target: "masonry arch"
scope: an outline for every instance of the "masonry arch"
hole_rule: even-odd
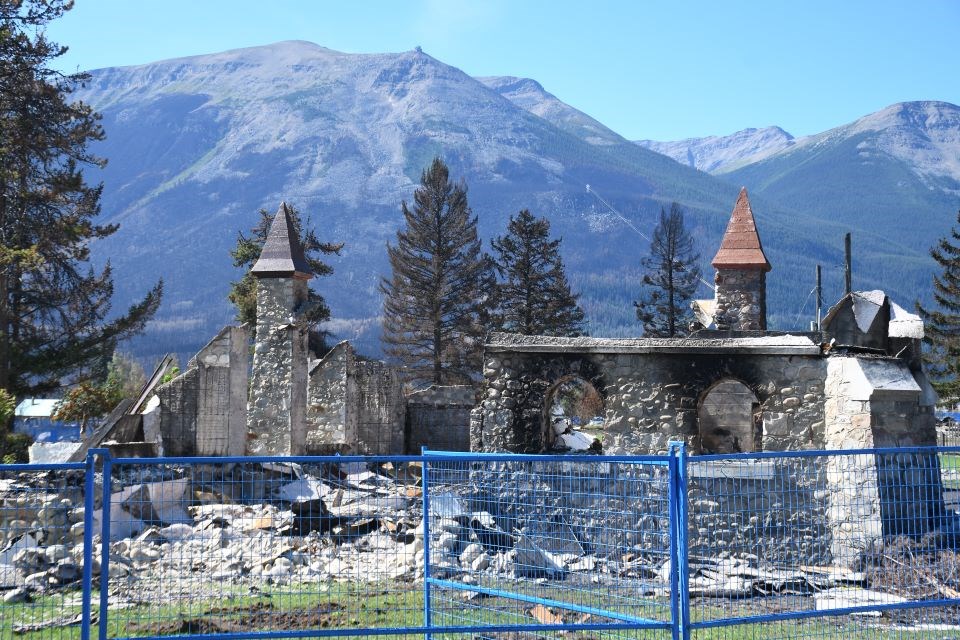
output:
[[[569,436],[574,430],[602,440],[605,406],[603,395],[591,381],[577,374],[568,374],[555,381],[545,392],[541,420],[542,443],[545,450],[567,445],[563,441],[564,435]]]
[[[752,389],[740,380],[728,377],[720,380],[711,385],[701,396],[698,404],[697,419],[701,451],[706,454],[715,453],[731,453],[755,451],[761,449],[762,439],[762,404]]]

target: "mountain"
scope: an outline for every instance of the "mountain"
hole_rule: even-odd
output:
[[[120,231],[92,248],[97,262],[111,261],[116,275],[116,306],[124,307],[159,277],[164,277],[166,299],[147,335],[131,347],[144,360],[171,349],[187,356],[234,316],[226,298],[230,281],[240,276],[227,255],[238,234],[255,225],[257,208],[275,210],[282,199],[306,213],[321,240],[346,243],[341,256],[330,259],[335,274],[313,283],[331,305],[335,338],[355,340],[368,354],[379,351],[380,277],[388,273],[385,246],[401,225],[400,202],[411,198],[423,168],[438,154],[469,187],[469,198],[484,238],[503,233],[509,216],[524,207],[550,219],[554,233],[563,238],[563,254],[574,289],[580,291],[592,335],[629,336],[638,333],[631,302],[640,290],[639,260],[648,253],[648,242],[637,233],[651,234],[660,208],[675,200],[687,207],[688,226],[699,241],[705,264],[713,256],[739,188],[626,140],[553,96],[531,80],[495,78],[476,79],[417,50],[398,54],[346,54],[304,42],[283,43],[129,67],[96,70],[78,97],[101,111],[107,138],[92,150],[111,160],[105,169],[88,177],[104,181],[102,222],[120,222]],[[816,260],[840,261],[844,221],[813,216],[754,193],[753,204],[771,263],[769,309],[773,326],[804,325],[798,314]],[[900,246],[868,227],[861,236],[872,252],[863,258],[863,288],[874,288],[872,255],[898,252]],[[618,210],[611,212],[584,188],[587,184]],[[827,284],[839,293],[840,276]]]
[[[960,107],[944,102],[925,101],[896,104],[847,124],[816,135],[796,139],[793,145],[725,173],[721,176],[732,184],[751,184],[753,191],[788,207],[808,212],[816,216],[843,220],[854,229],[880,229],[896,243],[896,249],[883,260],[891,278],[918,291],[928,290],[930,282],[927,272],[914,258],[918,249],[923,255],[922,264],[928,264],[925,251],[950,230],[960,206]]]
[[[507,76],[501,77],[478,77],[477,80],[506,98],[516,105],[546,120],[555,126],[582,139],[591,144],[598,145],[616,145],[625,142],[622,137],[591,117],[564,103],[548,92],[536,80]]]
[[[700,138],[692,138],[671,142],[661,142],[650,140],[636,140],[636,144],[668,156],[681,163],[709,173],[722,173],[764,158],[790,147],[794,144],[794,137],[779,127],[774,126],[759,129],[749,128],[727,136],[712,136]]]

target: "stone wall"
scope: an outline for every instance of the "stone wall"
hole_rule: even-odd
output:
[[[159,429],[163,454],[173,456],[236,456],[245,454],[246,440],[246,402],[248,382],[249,358],[248,354],[249,334],[245,327],[226,327],[188,362],[186,372],[156,389],[160,400],[159,415]]]
[[[790,355],[756,353],[692,352],[674,354],[663,350],[635,353],[612,352],[520,353],[488,353],[484,371],[486,387],[475,448],[539,453],[544,447],[544,402],[551,388],[564,379],[575,375],[592,384],[604,398],[603,452],[608,453],[632,453],[665,452],[669,440],[682,439],[699,453],[698,406],[707,391],[718,382],[727,379],[742,382],[757,396],[762,414],[761,449],[797,449],[823,445],[823,387],[826,365],[817,348]]]
[[[195,456],[197,406],[199,399],[199,369],[193,368],[184,372],[169,382],[158,387],[156,392],[160,400],[160,423],[164,454],[170,456]]]
[[[348,398],[352,398],[356,393],[347,387],[354,383],[353,371],[355,359],[349,343],[343,342],[337,345],[312,367],[309,373],[307,418],[308,422],[306,445],[309,454],[322,454],[334,451],[348,451],[357,439],[357,415],[355,411],[348,411]]]
[[[405,408],[401,382],[396,371],[382,362],[369,360],[358,357],[349,342],[341,342],[312,367],[309,376],[307,422],[307,451],[312,454],[328,454],[334,452],[344,452],[370,454],[396,454],[404,451],[404,430]]]
[[[307,281],[296,278],[263,277],[257,280],[257,328],[248,406],[248,453],[256,455],[299,455],[305,452],[307,391],[307,329],[299,317],[307,298]]]
[[[404,399],[402,383],[397,371],[383,362],[374,360],[358,359],[355,365],[355,381],[356,398],[354,402],[357,412],[357,443],[359,452],[378,455],[402,453],[405,449],[404,429],[407,407]]]
[[[471,446],[471,412],[475,404],[476,390],[471,386],[432,386],[426,389],[412,393],[407,396],[407,413],[408,427],[407,452],[413,454],[419,453],[423,446],[436,450],[459,451],[469,451]]]
[[[884,535],[920,535],[941,525],[945,512],[937,457],[925,454],[900,453],[830,457],[826,465],[831,491],[829,498],[835,562],[856,566],[863,555],[878,547]],[[825,448],[842,449],[933,445],[937,442],[933,414],[934,397],[923,375],[910,371],[904,362],[891,358],[861,358],[839,355],[828,359]]]
[[[831,562],[831,531],[827,516],[826,475],[821,458],[743,459],[732,461],[698,461],[694,455],[688,463],[689,527],[690,555],[713,557],[727,555],[778,565],[827,564]]]
[[[722,269],[717,271],[715,278],[716,287],[715,291],[716,303],[714,319],[717,328],[745,331],[766,330],[766,306],[765,283],[766,273],[761,270]]]

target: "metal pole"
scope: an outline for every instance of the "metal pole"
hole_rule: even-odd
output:
[[[844,241],[845,247],[845,292],[848,296],[852,291],[852,262],[851,239],[851,233],[847,232],[845,235]]]
[[[689,505],[686,444],[681,442],[678,448],[678,525],[678,573],[681,609],[682,631],[682,640],[691,640],[690,609],[688,545],[688,509]]]
[[[679,560],[679,503],[678,443],[670,441],[668,452],[669,456],[668,469],[668,497],[670,528],[670,599],[672,640],[681,640],[681,630],[682,624],[680,606],[678,573],[680,565]]]
[[[95,484],[95,452],[89,449],[86,458],[84,493],[83,553],[81,632],[81,640],[90,640],[90,632],[92,613],[92,574],[93,552],[93,520]]]
[[[103,456],[103,465],[102,469],[103,479],[101,518],[100,601],[98,627],[100,640],[108,640],[108,635],[109,563],[111,508],[112,461],[108,449],[98,450]]]
[[[429,629],[432,625],[431,598],[430,555],[430,529],[429,524],[430,516],[428,466],[426,455],[427,447],[423,446],[421,450],[421,479],[423,522],[424,600],[424,626]],[[432,636],[428,631],[424,635],[426,640],[430,640]]]
[[[821,330],[821,320],[822,298],[822,282],[821,265],[817,264],[816,267],[816,326],[818,331]]]

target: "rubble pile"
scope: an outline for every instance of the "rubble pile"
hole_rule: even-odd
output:
[[[333,463],[302,465],[287,463],[116,467],[111,486],[109,548],[111,606],[124,602],[135,604],[221,598],[231,586],[252,591],[266,584],[288,585],[372,582],[413,583],[423,578],[425,557],[421,465],[417,463]],[[570,460],[536,465],[493,461],[477,465],[430,463],[430,575],[472,584],[554,581],[601,588],[629,583],[638,596],[667,597],[671,584],[665,474],[661,468]],[[83,566],[83,496],[75,482],[52,482],[48,474],[22,474],[0,481],[0,591],[6,602],[25,602],[39,594],[78,588]],[[810,596],[804,607],[829,608],[832,596],[873,588],[869,573],[834,567],[772,568],[757,556],[723,551],[710,558],[691,557],[690,592],[693,597],[738,601],[766,596]],[[95,499],[93,556],[99,559],[104,507]],[[97,580],[102,567],[96,559],[91,569]]]

